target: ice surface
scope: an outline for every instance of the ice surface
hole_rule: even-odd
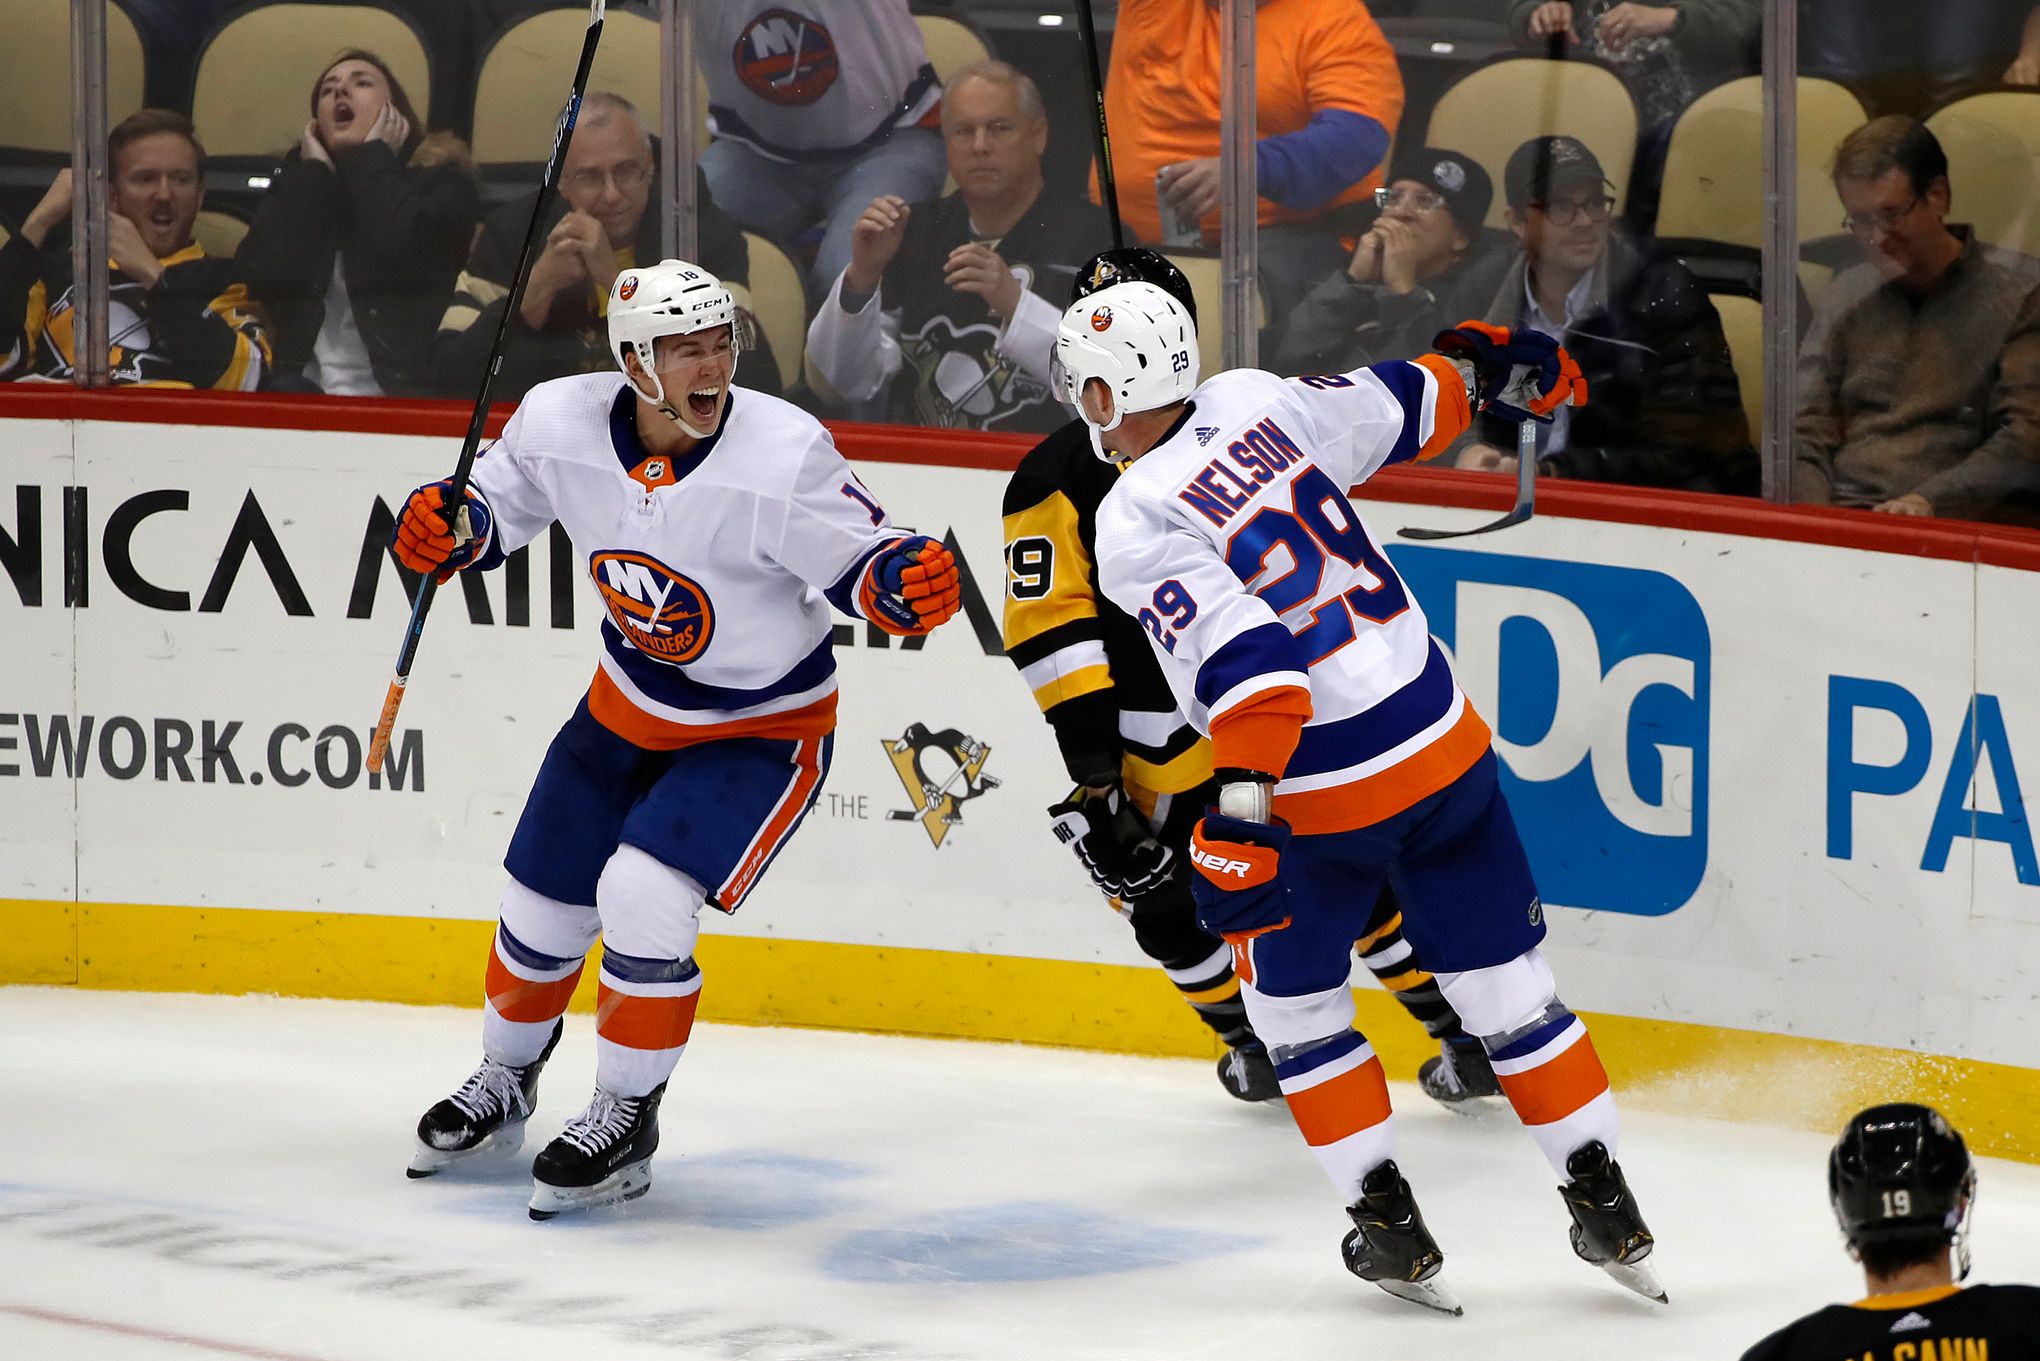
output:
[[[1644,1114],[1628,1116],[1622,1159],[1656,1232],[1670,1308],[1637,1300],[1571,1256],[1551,1173],[1509,1115],[1464,1118],[1397,1087],[1402,1163],[1442,1244],[1467,1316],[1449,1319],[1395,1301],[1345,1274],[1337,1252],[1346,1221],[1283,1110],[1231,1102],[1203,1063],[832,1033],[701,1026],[668,1095],[652,1192],[634,1204],[538,1225],[525,1218],[528,1156],[583,1105],[592,1082],[591,1024],[577,1015],[545,1077],[525,1156],[477,1176],[403,1177],[415,1117],[468,1073],[478,1053],[476,1013],[367,1004],[0,989],[0,1358],[40,1361],[130,1361],[211,1356],[330,1361],[432,1358],[979,1359],[1138,1361],[1145,1358],[1732,1358],[1758,1336],[1817,1304],[1861,1293],[1824,1205],[1822,1135]],[[2040,1280],[2040,1167],[1985,1162],[1974,1239],[1980,1280]]]

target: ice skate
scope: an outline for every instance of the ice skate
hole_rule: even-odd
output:
[[[1442,1105],[1466,1111],[1479,1109],[1471,1103],[1480,1098],[1501,1095],[1501,1088],[1484,1047],[1477,1038],[1442,1041],[1440,1054],[1425,1061],[1419,1068],[1417,1082],[1425,1094]]]
[[[1219,1079],[1229,1094],[1242,1101],[1259,1102],[1280,1098],[1282,1094],[1274,1065],[1259,1040],[1250,1036],[1218,1060],[1217,1071]]]
[[[1444,1256],[1428,1231],[1409,1186],[1391,1159],[1371,1170],[1362,1182],[1362,1197],[1346,1209],[1355,1226],[1342,1243],[1343,1260],[1350,1271],[1396,1297],[1458,1317],[1464,1310],[1455,1294],[1439,1279]]]
[[[1655,1240],[1642,1218],[1618,1164],[1611,1159],[1604,1145],[1594,1140],[1574,1151],[1566,1161],[1571,1182],[1558,1188],[1574,1221],[1569,1235],[1576,1255],[1599,1267],[1625,1287],[1663,1304],[1669,1301],[1653,1264],[1648,1262]]]
[[[665,1088],[664,1082],[643,1097],[621,1097],[597,1087],[589,1107],[540,1152],[533,1164],[534,1188],[528,1211],[533,1220],[548,1220],[563,1212],[587,1209],[641,1197],[650,1189],[649,1162],[659,1143],[657,1113]]]
[[[455,1093],[431,1107],[418,1122],[414,1152],[405,1175],[414,1179],[430,1176],[459,1161],[512,1155],[522,1147],[524,1124],[532,1112],[538,1076],[562,1034],[563,1023],[557,1021],[539,1057],[528,1064],[514,1067],[487,1059]]]

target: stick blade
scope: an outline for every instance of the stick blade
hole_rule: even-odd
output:
[[[1479,535],[1501,530],[1531,519],[1531,507],[1519,505],[1500,518],[1484,525],[1462,530],[1442,530],[1417,527],[1403,527],[1398,530],[1398,536],[1407,539],[1421,541],[1432,541]]]

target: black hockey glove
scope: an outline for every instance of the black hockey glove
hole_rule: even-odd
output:
[[[1108,896],[1130,903],[1165,886],[1181,874],[1181,862],[1169,848],[1157,841],[1136,808],[1117,786],[1102,794],[1080,786],[1067,799],[1048,808],[1056,838],[1070,847],[1098,888]]]

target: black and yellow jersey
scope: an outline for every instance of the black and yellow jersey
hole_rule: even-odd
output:
[[[271,353],[263,322],[232,260],[209,257],[195,242],[160,260],[162,276],[152,288],[113,268],[109,283],[109,375],[114,384],[255,391],[267,374]],[[67,252],[38,252],[19,236],[0,248],[0,380],[32,378],[69,383],[73,375],[75,315]]]
[[[1979,1285],[1966,1288],[1951,1285],[1917,1291],[1872,1296],[1855,1304],[1826,1306],[1771,1335],[1744,1353],[1743,1361],[2040,1361],[2040,1287],[2017,1285]]]
[[[1211,778],[1209,747],[1179,710],[1140,625],[1101,596],[1095,575],[1095,512],[1120,473],[1095,455],[1084,422],[1074,419],[1047,436],[1022,459],[1006,490],[1003,511],[1007,583],[1004,608],[1004,645],[1054,729],[1069,774],[1083,784],[1116,774],[1129,785],[1167,795],[1187,791]]]

